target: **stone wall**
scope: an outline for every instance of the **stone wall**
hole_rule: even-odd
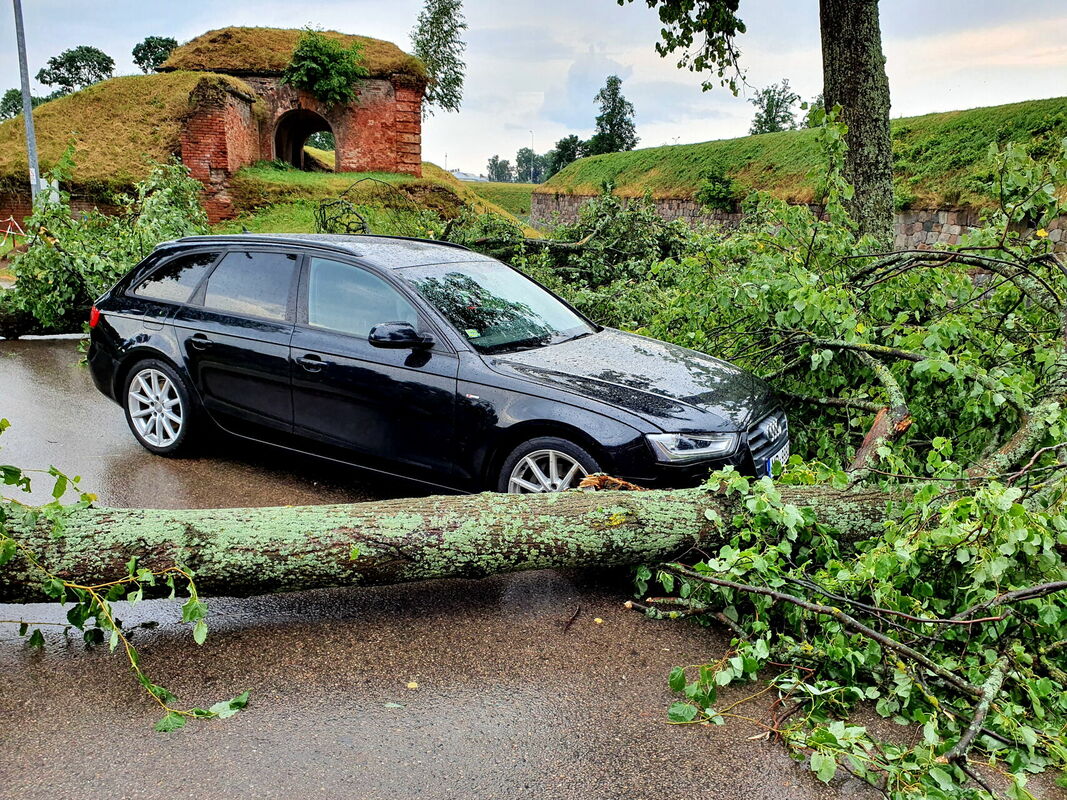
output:
[[[978,212],[968,209],[910,209],[895,213],[895,249],[923,248],[938,244],[956,244],[961,233],[979,224]],[[591,197],[583,195],[543,193],[534,192],[531,203],[531,223],[537,225],[551,224],[555,222],[573,222],[576,218],[578,210]],[[709,213],[693,200],[668,198],[655,201],[657,211],[667,220],[683,219],[691,223],[716,223],[735,228],[743,216],[739,213],[715,212]],[[1067,252],[1067,217],[1059,217],[1049,227],[1049,238],[1057,252]],[[811,206],[814,211],[822,213],[821,206]]]

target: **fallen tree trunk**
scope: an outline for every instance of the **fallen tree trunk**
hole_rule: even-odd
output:
[[[48,601],[43,585],[46,575],[31,562],[30,556],[56,578],[94,586],[127,576],[130,557],[138,557],[138,567],[161,570],[177,564],[193,571],[201,595],[245,596],[328,587],[378,585],[447,577],[474,577],[530,569],[658,563],[696,548],[714,550],[733,537],[731,519],[739,511],[736,498],[703,489],[666,492],[568,492],[563,494],[442,496],[341,505],[250,509],[168,510],[89,508],[71,513],[58,537],[46,526],[11,530],[22,548],[0,572],[0,602]],[[785,502],[814,507],[821,521],[850,541],[878,534],[891,496],[881,491],[833,490],[820,487],[781,487]]]

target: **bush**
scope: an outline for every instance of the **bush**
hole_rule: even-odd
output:
[[[86,319],[86,311],[91,302],[146,256],[159,242],[207,232],[207,219],[200,202],[201,183],[191,178],[184,166],[177,162],[155,165],[149,177],[135,185],[134,194],[117,197],[122,212],[112,216],[95,210],[73,216],[68,193],[61,191],[55,200],[46,191],[39,194],[25,228],[30,235],[28,251],[17,255],[12,266],[17,280],[10,302],[16,308],[30,314],[46,327],[73,329]],[[70,149],[49,177],[58,183],[65,182],[73,166]]]
[[[362,48],[357,42],[347,48],[337,41],[309,28],[302,33],[289,64],[283,74],[282,82],[311,93],[327,107],[346,104],[354,100],[358,93],[357,84],[359,79],[369,74],[363,63]]]
[[[726,174],[725,169],[721,164],[716,163],[705,172],[700,185],[695,194],[695,199],[703,206],[708,209],[731,213],[737,211],[740,194],[740,190],[735,181]]]

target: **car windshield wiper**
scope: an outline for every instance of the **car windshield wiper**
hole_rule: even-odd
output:
[[[553,340],[551,343],[556,344],[564,343],[574,341],[592,335],[595,331],[585,331],[572,336]]]

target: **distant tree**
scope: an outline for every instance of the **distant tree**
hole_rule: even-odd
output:
[[[45,85],[57,87],[57,91],[62,94],[67,94],[111,77],[115,66],[113,59],[102,51],[94,47],[83,45],[65,51],[49,59],[46,66],[37,73],[36,80]]]
[[[586,154],[587,144],[576,135],[572,134],[561,139],[557,142],[553,151],[553,157],[548,167],[546,179],[557,173],[569,164]]]
[[[6,91],[0,98],[0,119],[6,119],[15,117],[21,114],[23,110],[22,99],[22,93],[20,89],[13,88]],[[35,108],[53,97],[50,96],[44,97],[39,97],[31,95],[31,107]]]
[[[587,147],[589,155],[593,155],[632,150],[639,140],[635,133],[634,108],[621,93],[621,78],[612,74],[607,79],[605,86],[598,92],[594,99],[600,106],[600,113],[596,119],[596,130]]]
[[[792,91],[788,79],[783,79],[781,83],[775,83],[760,90],[749,102],[758,109],[749,131],[753,135],[794,129],[796,125],[793,107],[800,99],[799,95]]]
[[[466,66],[463,57],[466,45],[462,38],[462,33],[467,27],[462,11],[462,0],[426,0],[411,36],[414,54],[425,64],[429,73],[430,82],[426,89],[423,108],[426,115],[432,114],[435,107],[448,111],[458,111],[460,107]]]
[[[517,152],[515,162],[515,181],[523,183],[529,183],[536,182],[536,178],[538,171],[538,156],[530,147],[524,147]]]
[[[362,46],[356,42],[347,48],[338,40],[311,29],[305,29],[299,39],[289,64],[283,73],[282,82],[308,91],[328,107],[347,104],[356,98],[358,81],[369,73],[363,64]]]
[[[555,159],[556,150],[550,150],[539,156],[537,162],[538,174],[537,179],[533,182],[540,183],[546,180],[550,174],[549,170]]]
[[[487,166],[487,176],[490,181],[499,182],[513,182],[514,178],[514,174],[509,160],[500,159],[498,155],[494,155],[489,160]]]
[[[170,37],[148,36],[133,48],[132,53],[134,62],[145,74],[157,69],[166,61],[170,54],[177,46],[177,41]]]
[[[820,92],[813,100],[806,104],[804,120],[803,121],[804,127],[809,128],[817,127],[821,124],[825,111],[825,103],[823,93]]]
[[[306,141],[304,145],[324,150],[334,150],[336,147],[334,133],[327,131],[311,134]]]

